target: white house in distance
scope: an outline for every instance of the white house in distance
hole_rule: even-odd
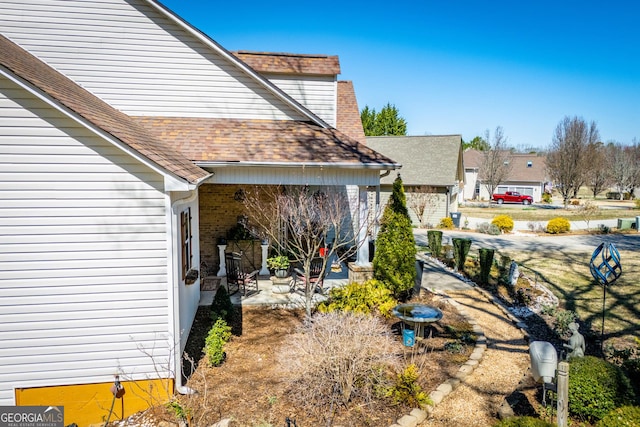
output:
[[[524,154],[514,153],[510,155],[510,160],[512,164],[511,172],[507,180],[499,185],[496,190],[497,193],[502,193],[506,191],[516,191],[533,197],[534,204],[540,202],[545,189],[545,185],[549,182],[545,169],[545,156],[537,153],[529,154]],[[489,201],[491,198],[486,187],[481,182],[478,177],[479,169],[482,163],[484,154],[479,150],[469,149],[463,152],[465,176],[464,200],[472,200]]]
[[[233,194],[244,184],[346,185],[354,200],[354,215],[367,216],[367,187],[378,187],[380,174],[401,166],[334,127],[340,124],[340,91],[335,68],[313,75],[299,75],[300,84],[289,84],[296,76],[271,76],[272,81],[154,0],[3,0],[0,4],[0,296],[0,405],[64,405],[66,424],[86,425],[104,420],[112,400],[110,388],[118,374],[126,389],[123,417],[145,407],[151,394],[163,395],[185,391],[180,373],[182,354],[200,297],[199,279],[187,280],[187,273],[198,270],[202,256],[215,257],[213,239],[237,220]],[[336,60],[320,55],[318,62],[325,65]],[[306,65],[316,58],[295,57]],[[309,89],[315,96],[302,96],[297,96]]]

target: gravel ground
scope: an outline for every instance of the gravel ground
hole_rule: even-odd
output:
[[[488,348],[478,368],[455,390],[434,408],[430,418],[421,426],[454,426],[458,427],[475,426],[491,426],[498,420],[497,416],[498,410],[505,398],[516,390],[529,366],[528,344],[522,333],[500,309],[474,289],[466,291],[452,291],[446,292],[455,300],[474,318],[483,329],[488,343]]]

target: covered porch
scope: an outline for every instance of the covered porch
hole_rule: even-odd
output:
[[[282,293],[281,289],[277,289],[271,278],[265,275],[261,275],[258,279],[258,291],[249,293],[244,297],[241,292],[236,292],[230,296],[231,300],[234,305],[263,305],[288,308],[304,308],[304,289],[290,282],[289,292]],[[343,262],[341,272],[330,271],[325,278],[322,293],[315,293],[314,300],[321,301],[327,298],[331,288],[336,287],[345,286],[349,281],[347,266]],[[204,279],[204,283],[201,287],[199,306],[210,306],[218,288],[227,286],[226,277],[214,276]],[[293,276],[289,280],[294,281]]]

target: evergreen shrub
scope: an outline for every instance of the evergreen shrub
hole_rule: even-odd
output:
[[[491,268],[493,264],[494,251],[493,249],[481,248],[479,251],[480,273],[480,279],[482,284],[488,284]]]
[[[456,262],[457,269],[460,271],[463,271],[467,256],[469,252],[472,241],[471,239],[461,238],[453,238],[452,240],[454,251],[454,255]]]
[[[417,383],[420,376],[418,369],[415,364],[409,364],[403,371],[397,374],[394,385],[390,387],[386,395],[390,397],[395,404],[405,404],[414,407],[424,407],[433,403],[432,402],[427,393],[423,391],[421,386]]]
[[[206,339],[205,340],[205,354],[207,355],[207,359],[211,366],[220,366],[226,357],[224,350],[225,345],[231,339],[231,328],[223,318],[218,318],[210,330]]]
[[[212,303],[210,307],[211,313],[211,317],[214,321],[219,318],[222,318],[228,321],[231,317],[233,313],[234,307],[231,301],[229,294],[224,286],[219,286],[217,290]]]
[[[393,298],[390,291],[382,282],[372,279],[362,283],[351,283],[343,287],[336,287],[332,288],[329,294],[329,299],[319,304],[318,311],[322,313],[326,313],[336,311],[346,311],[363,314],[371,314],[377,311],[385,317],[390,317],[393,309],[397,305],[397,301]]]
[[[554,427],[554,425],[544,420],[527,416],[522,416],[518,417],[510,417],[500,421],[496,424],[494,424],[494,427]]]
[[[640,427],[640,407],[636,406],[623,406],[610,412],[596,423],[596,427]]]
[[[568,401],[570,414],[584,421],[592,423],[603,418],[613,409],[630,404],[633,400],[634,394],[629,380],[620,368],[604,360],[591,356],[587,356],[579,358],[575,358],[570,362]]]
[[[436,258],[440,256],[442,249],[442,237],[443,233],[439,230],[429,230],[427,233],[428,243],[430,250],[432,256]]]
[[[381,281],[389,288],[396,299],[407,298],[414,286],[416,274],[416,250],[411,221],[406,205],[406,199],[402,181],[399,177],[394,181],[392,194],[385,208],[380,224],[380,230],[377,237],[375,252],[373,260],[374,278]]]

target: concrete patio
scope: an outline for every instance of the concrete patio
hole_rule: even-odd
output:
[[[290,278],[288,292],[284,293],[280,293],[278,288],[268,276],[259,276],[258,283],[258,292],[249,293],[244,297],[239,291],[231,295],[231,300],[234,305],[264,305],[279,306],[291,308],[297,307],[304,308],[304,290],[301,285],[295,284],[292,277]],[[323,292],[314,294],[314,300],[320,301],[326,299],[330,289],[334,287],[347,285],[348,281],[348,268],[343,263],[341,272],[329,272],[324,280]],[[204,306],[211,304],[217,290],[201,290],[199,305]],[[221,286],[226,287],[226,277],[212,277],[204,280],[212,279],[220,281],[216,289]]]

